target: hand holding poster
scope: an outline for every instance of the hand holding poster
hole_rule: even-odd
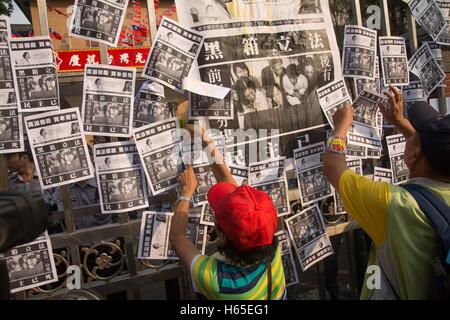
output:
[[[182,157],[177,130],[179,127],[177,118],[171,118],[144,126],[134,130],[134,137],[143,166],[153,195],[161,193],[174,188],[178,186],[177,176],[184,170],[184,166],[182,162]]]
[[[339,79],[327,85],[317,89],[317,93],[320,105],[327,118],[328,121],[334,129],[333,117],[334,113],[338,110],[342,108],[346,105],[352,103],[350,96],[348,92],[346,84],[344,79]]]
[[[391,166],[393,182],[394,184],[398,184],[406,182],[409,178],[409,170],[406,165],[404,159],[404,153],[405,149],[406,141],[405,137],[401,134],[394,135],[388,136],[386,138],[388,148],[388,152]]]
[[[409,64],[411,72],[415,74],[420,80],[426,97],[428,97],[436,87],[440,85],[445,78],[446,74],[441,68],[436,60],[433,56],[433,54],[427,42],[419,48],[419,50],[410,58]]]
[[[98,144],[94,145],[94,154],[97,180],[99,185],[100,205],[102,213],[116,213],[127,212],[148,207],[148,199],[146,181],[136,146],[134,142],[114,142],[112,143]]]
[[[136,72],[134,68],[110,66],[109,65],[86,65],[85,69],[83,89],[83,98],[82,113],[85,131],[94,135],[125,137],[131,136],[133,118],[132,107],[134,103],[134,91]]]
[[[292,216],[285,220],[286,225],[292,242],[303,271],[305,271],[313,265],[334,253],[328,236],[325,231],[325,227],[323,219],[317,204]]]
[[[363,91],[353,103],[354,110],[353,121],[352,125],[348,133],[348,143],[369,148],[376,148],[381,149],[382,147],[381,139],[377,123],[378,107],[385,99],[383,96],[375,92]]]
[[[382,71],[383,77],[383,86],[396,85],[400,86],[409,84],[409,76],[408,61],[405,43],[405,39],[401,37],[379,37],[379,41]]]
[[[143,77],[160,83],[181,93],[185,92],[182,88],[184,79],[187,78],[203,44],[203,35],[193,30],[184,28],[176,22],[164,16],[153,43],[152,48],[143,71]]]
[[[343,73],[343,77],[355,77],[360,78],[375,79],[375,62],[377,58],[377,34],[376,30],[372,30],[364,27],[349,25],[345,26],[344,44],[342,61]]]
[[[11,34],[9,17],[2,15],[0,17],[0,154],[11,153],[25,150],[24,149],[24,136],[22,116],[18,111],[10,54],[8,46],[8,39]]]
[[[325,148],[325,143],[323,142],[302,147],[294,151],[294,158],[297,175],[298,185],[302,207],[313,203],[328,197],[332,194],[331,185],[325,177],[322,169],[323,159],[323,155]]]
[[[128,5],[128,0],[113,1],[109,0],[75,0],[74,9],[74,13],[70,22],[69,31],[69,36],[99,42],[108,45],[116,47],[118,43],[120,34]]]
[[[446,23],[442,14],[439,8],[436,4],[434,0],[410,0],[408,3],[411,12],[415,19],[430,36],[435,40],[436,40],[444,28]]]
[[[8,272],[10,292],[15,293],[58,281],[58,277],[52,250],[52,244],[46,231],[32,242],[17,246],[5,252],[0,252],[0,260],[4,260],[6,264]]]
[[[42,189],[47,189],[88,179],[94,177],[94,171],[82,127],[78,107],[27,116],[24,120],[37,171]]]
[[[37,37],[15,38],[9,39],[9,45],[14,81],[14,86],[17,100],[19,112],[24,112],[47,111],[59,109],[59,90],[57,72],[57,68],[53,54],[54,49],[51,39],[47,36],[41,36]]]

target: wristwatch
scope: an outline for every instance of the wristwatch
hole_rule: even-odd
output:
[[[186,201],[190,203],[192,203],[192,198],[190,197],[188,197],[181,195],[178,197],[177,203],[178,202],[183,200]]]

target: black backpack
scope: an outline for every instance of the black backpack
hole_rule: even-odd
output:
[[[415,199],[421,210],[435,229],[438,235],[440,243],[440,252],[433,265],[435,274],[435,281],[433,291],[433,299],[442,300],[450,300],[450,207],[434,194],[424,187],[417,184],[405,184],[401,186],[408,191]]]

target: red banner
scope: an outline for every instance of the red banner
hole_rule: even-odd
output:
[[[101,64],[100,49],[86,49],[84,50],[80,50],[62,51],[56,52],[56,60],[59,72],[77,72],[84,71],[85,64]],[[149,53],[149,47],[141,47],[139,48],[111,48],[107,50],[108,64],[118,66],[136,67],[140,68],[144,67],[147,58]]]

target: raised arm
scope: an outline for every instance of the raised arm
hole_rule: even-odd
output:
[[[190,203],[186,198],[192,198],[197,186],[197,180],[191,164],[187,166],[189,167],[179,176],[178,180],[180,184],[181,192],[181,196],[186,197],[175,202],[173,211],[175,212],[171,222],[171,228],[169,236],[169,240],[174,248],[176,253],[185,269],[189,272],[191,263],[194,258],[199,253],[194,245],[186,236],[186,228],[187,228]]]
[[[211,169],[214,175],[217,182],[227,182],[233,184],[237,186],[237,183],[231,173],[228,167],[225,163],[223,156],[220,151],[216,147],[214,142],[206,133],[205,129],[191,124],[187,124],[184,128],[190,131],[192,136],[197,137],[201,137],[202,141],[202,144],[205,149],[205,153],[207,154]]]
[[[346,137],[353,120],[353,109],[352,105],[348,104],[344,107],[334,113],[333,122],[335,126],[330,139],[330,144],[336,146],[336,150],[338,151],[337,145],[342,144],[344,150],[346,147]],[[327,149],[324,154],[323,169],[325,175],[335,189],[339,191],[339,179],[343,172],[348,169],[345,157],[345,153],[339,153],[330,151],[327,144]]]
[[[379,105],[379,109],[383,116],[387,121],[393,125],[407,138],[411,137],[415,132],[415,130],[409,121],[409,120],[404,117],[404,105],[402,93],[396,87],[390,86],[388,91],[385,91],[384,94],[389,100],[389,108],[387,108],[382,104]]]

